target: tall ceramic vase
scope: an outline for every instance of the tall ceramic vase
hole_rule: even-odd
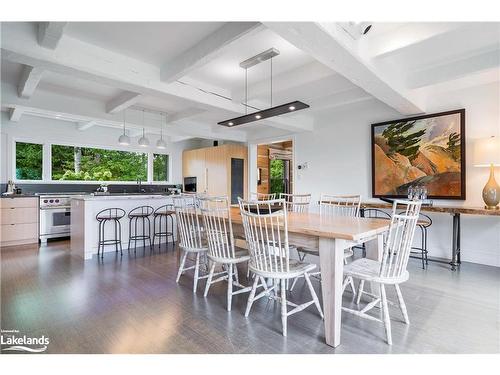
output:
[[[490,174],[489,179],[487,183],[483,189],[482,195],[487,209],[498,209],[499,207],[498,205],[500,201],[500,187],[496,181],[494,175],[494,168],[493,163],[490,167]]]

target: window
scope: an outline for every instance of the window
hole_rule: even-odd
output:
[[[42,180],[43,156],[43,144],[16,142],[15,147],[16,154],[15,157],[15,164],[16,180]]]
[[[153,154],[153,181],[168,181],[169,171],[169,155],[161,154]]]
[[[52,145],[52,180],[103,181],[135,181],[139,179],[147,181],[147,161],[148,157],[145,153],[122,151],[70,146]]]

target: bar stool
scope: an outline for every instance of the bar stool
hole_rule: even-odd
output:
[[[120,219],[124,217],[126,213],[123,209],[119,208],[107,208],[97,213],[96,218],[99,224],[98,241],[98,249],[97,256],[101,255],[101,258],[103,258],[104,250],[104,246],[109,245],[115,245],[115,251],[117,254],[119,246],[121,255],[122,255],[121,232],[121,226]],[[105,224],[109,221],[114,221],[114,239],[105,239]],[[102,246],[102,252],[100,251]]]
[[[427,214],[420,213],[419,218],[417,222],[417,226],[420,230],[421,234],[421,248],[416,247],[412,247],[412,250],[415,250],[417,250],[417,254],[419,253],[422,264],[422,268],[425,269],[428,264],[428,256],[427,241],[428,235],[427,230],[432,224],[432,220]],[[411,254],[416,254],[412,251]]]
[[[173,243],[175,243],[174,238],[174,223],[173,218],[174,204],[168,204],[158,207],[153,213],[153,240],[152,244],[154,248],[155,241],[155,237],[159,236],[158,243],[159,249],[161,246],[161,237],[166,237],[166,241],[168,246],[168,237],[171,236],[173,240]],[[158,231],[156,224],[157,218],[159,222]],[[162,224],[164,221],[164,230],[162,230]],[[170,232],[168,229],[170,221]]]
[[[150,235],[151,235],[150,221],[149,217],[153,214],[154,210],[152,206],[140,206],[133,209],[128,213],[129,223],[129,234],[128,249],[130,250],[131,241],[134,241],[134,251],[136,253],[137,241],[142,239],[144,250],[146,246],[146,240],[150,241],[149,242],[151,252],[153,249]],[[142,224],[142,233],[138,235],[138,224],[139,220]],[[147,235],[146,232],[146,221],[147,223]],[[132,226],[134,226],[134,230],[132,233]]]

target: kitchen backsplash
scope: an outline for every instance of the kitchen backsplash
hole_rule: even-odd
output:
[[[58,184],[43,184],[17,183],[16,187],[21,188],[23,194],[46,193],[54,193],[77,192],[90,193],[95,192],[100,185],[98,184],[68,184],[64,183]],[[108,184],[108,191],[111,193],[134,193],[139,192],[139,185],[133,184]],[[142,184],[140,189],[144,189],[146,193],[155,193],[166,192],[168,188],[178,188],[182,189],[182,185],[178,184],[166,185]],[[1,192],[7,191],[7,184],[0,184]]]

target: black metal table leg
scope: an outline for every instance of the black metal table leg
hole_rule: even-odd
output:
[[[454,272],[461,263],[460,254],[460,213],[452,213],[453,221],[452,244],[452,259],[450,263],[452,272],[453,270]]]

